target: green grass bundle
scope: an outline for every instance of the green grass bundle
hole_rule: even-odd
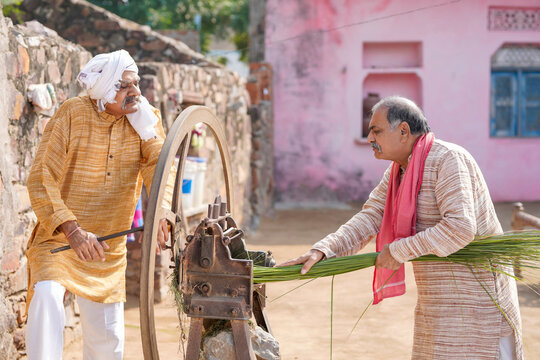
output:
[[[439,261],[448,262],[476,267],[488,268],[494,271],[505,272],[496,265],[512,266],[518,264],[522,270],[528,270],[540,269],[540,231],[530,231],[508,232],[504,234],[477,238],[465,247],[447,257],[440,257],[433,255],[423,256],[410,261]],[[254,267],[254,283],[262,283],[316,278],[341,274],[374,266],[378,253],[366,253],[357,255],[334,258],[322,261],[314,265],[307,274],[301,275],[300,271],[303,265],[296,265],[277,268]]]

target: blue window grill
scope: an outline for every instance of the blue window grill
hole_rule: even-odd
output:
[[[540,137],[540,45],[531,45],[509,44],[501,47],[494,55],[491,60],[492,70],[491,74],[490,135],[494,137]]]

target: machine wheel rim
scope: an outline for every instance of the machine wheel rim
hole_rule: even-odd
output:
[[[186,162],[189,138],[193,127],[198,123],[204,123],[212,133],[218,147],[223,168],[228,208],[230,214],[234,208],[233,183],[231,162],[224,129],[221,123],[209,108],[202,106],[191,106],[182,112],[177,118],[170,129],[162,148],[155,170],[144,220],[145,227],[143,235],[140,284],[140,322],[144,359],[159,360],[159,354],[154,317],[154,289],[155,249],[159,220],[167,215],[176,215],[180,219],[185,234],[186,219],[182,212],[181,180]],[[180,149],[181,153],[178,166],[172,205],[169,211],[157,205],[162,203],[168,178],[175,158]],[[173,242],[171,252],[179,248]],[[172,239],[177,241],[182,239]]]

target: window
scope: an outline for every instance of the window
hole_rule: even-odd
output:
[[[540,56],[540,48],[534,46],[531,53],[531,46],[509,46],[499,49],[492,59],[491,86],[490,129],[490,135],[494,137],[540,137],[540,68],[530,57]],[[524,50],[528,52],[526,55]]]

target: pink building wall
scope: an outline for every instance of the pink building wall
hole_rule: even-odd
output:
[[[479,163],[495,201],[540,200],[540,138],[492,138],[489,133],[490,119],[490,57],[503,43],[540,43],[540,31],[488,31],[488,6],[507,6],[540,7],[540,1],[509,0],[505,1],[478,0],[456,2],[400,15],[411,10],[442,4],[446,1],[419,0],[403,1],[392,0],[366,1],[344,0],[267,0],[266,31],[266,59],[274,68],[275,153],[276,187],[279,201],[340,200],[346,201],[363,200],[378,182],[389,163],[374,158],[369,144],[362,142],[362,101],[369,89],[376,89],[382,96],[399,94],[410,97],[420,104],[436,137],[459,144],[469,150]],[[313,32],[359,22],[365,23],[329,32]]]

